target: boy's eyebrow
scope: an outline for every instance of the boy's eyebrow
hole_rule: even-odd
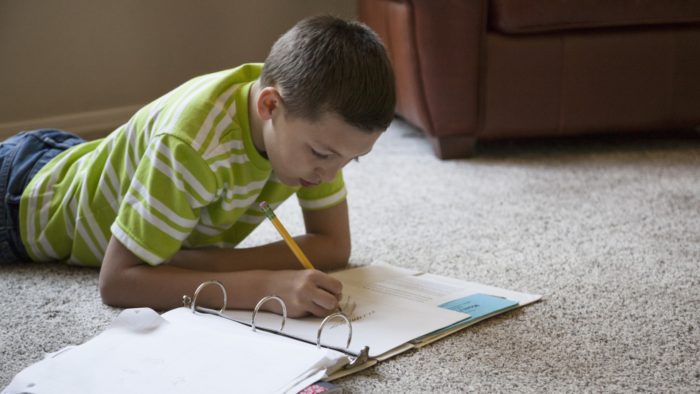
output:
[[[330,147],[324,144],[322,144],[321,147],[331,152],[331,153],[341,157],[343,157],[343,155],[337,152],[337,151]],[[358,157],[366,155],[371,152],[372,148],[369,149],[369,150],[359,155],[354,156],[354,157]]]

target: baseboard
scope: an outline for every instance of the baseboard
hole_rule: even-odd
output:
[[[141,105],[132,105],[85,112],[67,114],[49,117],[2,123],[0,123],[0,141],[5,139],[21,131],[43,128],[56,128],[66,130],[78,135],[86,139],[90,139],[99,138],[105,136],[117,127],[124,123],[137,111],[141,108]]]

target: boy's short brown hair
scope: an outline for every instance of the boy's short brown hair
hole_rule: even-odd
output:
[[[317,16],[302,20],[277,40],[265,62],[260,79],[263,86],[275,86],[280,90],[288,115],[316,121],[325,112],[338,114],[349,124],[367,131],[385,130],[393,118],[396,98],[394,77],[391,65],[385,49],[377,35],[367,26],[359,22],[345,20],[330,16]]]

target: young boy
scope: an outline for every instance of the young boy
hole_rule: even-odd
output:
[[[317,268],[325,270],[346,266],[350,252],[350,235],[345,190],[341,170],[350,160],[368,153],[392,119],[395,101],[393,73],[383,45],[372,31],[360,23],[324,16],[302,20],[275,43],[264,65],[251,64],[195,78],[141,109],[125,124],[103,139],[84,143],[79,138],[58,130],[40,130],[15,136],[0,145],[0,193],[8,196],[0,208],[0,261],[34,260],[39,261],[65,260],[77,265],[100,266],[100,293],[105,304],[122,307],[146,306],[158,309],[177,307],[182,297],[206,280],[221,280],[230,295],[227,307],[252,309],[260,298],[273,294],[284,299],[289,316],[326,315],[336,309],[343,288],[340,282],[319,270],[304,270],[283,241],[252,248],[235,248],[265,217],[258,204],[266,200],[274,208],[295,192],[302,208],[307,233],[295,239]],[[209,290],[199,300],[213,307],[220,307],[221,295]],[[268,309],[280,312],[272,303]]]

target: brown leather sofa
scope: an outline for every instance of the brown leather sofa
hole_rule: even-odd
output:
[[[386,44],[395,68],[398,95],[397,114],[424,131],[432,143],[437,156],[445,159],[472,155],[477,140],[539,136],[689,129],[700,125],[700,0],[359,0],[359,17],[380,35]]]

